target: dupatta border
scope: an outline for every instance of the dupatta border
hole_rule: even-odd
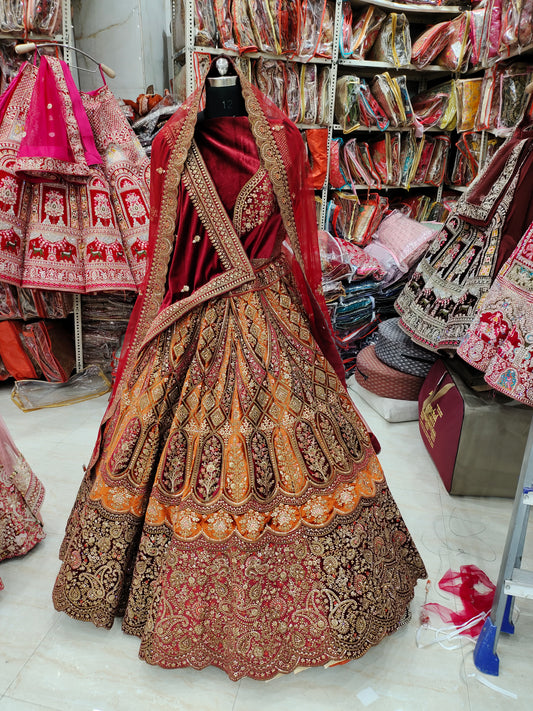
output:
[[[218,296],[254,280],[255,274],[242,244],[217,192],[211,177],[195,141],[193,139],[181,180],[188,192],[192,202],[215,250],[219,256],[225,271],[213,277],[205,284],[195,290],[193,294],[176,302],[157,315],[147,333],[142,345],[156,336],[189,311],[205,301]]]
[[[138,319],[127,354],[120,380],[113,398],[114,403],[119,401],[121,393],[126,390],[130,375],[133,371],[140,349],[150,328],[156,317],[164,297],[167,274],[175,238],[178,192],[185,163],[192,140],[197,119],[197,113],[201,98],[203,87],[199,87],[189,99],[189,106],[183,121],[176,124],[166,124],[169,135],[165,139],[170,148],[170,156],[166,168],[155,169],[164,173],[159,212],[150,216],[152,220],[158,219],[158,230],[155,238],[151,263],[141,290],[143,300]]]
[[[530,139],[523,139],[512,150],[512,152],[503,169],[491,186],[485,197],[483,197],[481,204],[477,205],[469,201],[469,198],[476,192],[476,188],[483,179],[483,173],[472,183],[468,192],[464,193],[463,198],[457,205],[457,214],[461,217],[484,221],[488,219],[495,203],[506,189],[515,191],[516,181],[509,185],[514,173],[524,146]]]

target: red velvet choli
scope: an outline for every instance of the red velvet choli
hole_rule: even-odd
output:
[[[257,148],[247,116],[237,117],[218,117],[202,121],[197,124],[194,138],[223,205],[238,235],[251,262],[259,265],[278,256],[286,234],[271,182],[266,170],[261,166]],[[177,239],[168,274],[166,292],[160,311],[190,294],[224,270],[219,257],[199,217],[184,183],[179,186],[176,228]]]

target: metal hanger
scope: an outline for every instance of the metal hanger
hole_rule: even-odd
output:
[[[34,42],[27,42],[15,46],[15,52],[20,55],[35,51],[39,52],[39,47],[48,46],[60,47],[65,49],[69,49],[86,57],[95,63],[109,78],[116,78],[116,72],[106,65],[100,62],[84,51],[74,46],[55,42],[43,42],[38,44]],[[92,73],[97,71],[82,67],[76,66],[77,69]]]

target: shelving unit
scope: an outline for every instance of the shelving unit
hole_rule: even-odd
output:
[[[314,124],[297,124],[302,131],[311,128],[327,128],[327,157],[326,178],[321,193],[321,207],[319,217],[319,227],[325,228],[329,191],[330,157],[331,142],[334,135],[341,135],[345,138],[380,131],[377,127],[361,127],[347,134],[342,134],[341,126],[335,121],[334,110],[337,79],[340,73],[347,73],[351,70],[359,76],[370,76],[387,71],[392,75],[404,74],[409,81],[419,80],[419,89],[424,90],[427,78],[445,77],[453,75],[450,71],[438,65],[430,65],[421,70],[411,65],[399,67],[384,61],[360,60],[340,57],[339,46],[343,22],[342,0],[335,0],[332,54],[331,58],[313,57],[305,61],[296,56],[287,56],[255,52],[246,53],[244,56],[251,59],[262,58],[291,62],[303,62],[330,66],[329,116],[325,127]],[[403,13],[417,22],[427,24],[452,18],[467,9],[467,5],[409,5],[388,0],[350,0],[355,11],[372,4],[386,11]],[[185,59],[186,83],[187,95],[195,89],[194,60],[195,53],[216,55],[240,56],[237,51],[222,48],[195,45],[194,8],[194,0],[183,0],[184,20],[185,20],[184,47],[175,55],[175,59]],[[436,199],[441,199],[442,188],[427,184],[409,186],[414,188],[433,189],[436,193]],[[381,190],[407,190],[399,186],[384,186],[380,188],[370,188],[373,192]],[[405,132],[412,130],[412,127],[391,127],[385,130]],[[427,131],[445,133],[442,129],[434,128]],[[367,190],[368,186],[355,185],[356,189]],[[173,18],[176,5],[173,1]]]

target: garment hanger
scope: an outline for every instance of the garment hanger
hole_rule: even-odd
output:
[[[45,42],[37,44],[33,42],[29,42],[27,43],[19,44],[15,46],[15,52],[20,55],[35,51],[39,52],[39,47],[50,46],[59,47],[71,50],[86,57],[95,63],[109,78],[116,78],[116,72],[106,65],[100,62],[84,51],[74,46],[55,42]],[[97,71],[77,66],[73,68],[92,73]]]

